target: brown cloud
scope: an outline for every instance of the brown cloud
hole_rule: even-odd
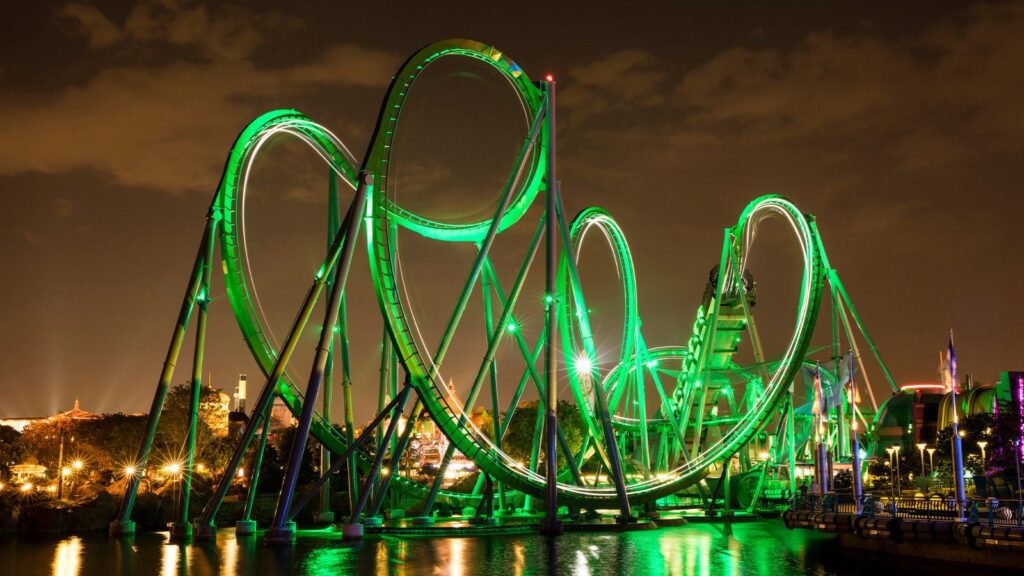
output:
[[[79,3],[70,3],[58,9],[58,17],[68,21],[75,25],[78,31],[85,36],[91,48],[97,48],[111,45],[121,40],[123,36],[117,26],[95,7]]]
[[[656,68],[656,59],[651,53],[636,48],[617,52],[584,66],[573,67],[568,70],[569,80],[565,89],[559,93],[559,106],[569,111],[570,124],[575,124],[589,117],[611,109],[642,106],[655,106],[664,100],[660,88],[665,76],[664,71]]]
[[[123,38],[125,42],[170,42],[195,48],[210,59],[205,62],[180,61],[155,66],[125,65],[103,69],[83,84],[46,94],[5,92],[0,98],[5,114],[0,119],[0,176],[33,171],[51,173],[88,169],[110,175],[119,184],[176,192],[196,190],[208,192],[215,186],[227,145],[226,135],[236,134],[246,121],[263,111],[259,102],[268,102],[316,88],[386,86],[400,59],[390,53],[351,45],[329,46],[312,62],[273,68],[259,68],[248,58],[261,39],[260,27],[276,19],[270,15],[255,19],[214,16],[202,5],[175,12],[174,6],[143,3],[132,10],[119,34],[111,36],[94,9],[75,4],[64,8],[63,14],[76,16],[94,47]]]
[[[827,141],[840,146],[869,141],[885,141],[902,170],[924,170],[966,160],[1024,136],[1021,104],[1024,100],[1024,76],[1014,55],[1024,54],[1024,3],[982,6],[973,7],[962,21],[944,23],[916,38],[896,42],[867,34],[843,36],[827,32],[811,33],[793,50],[736,48],[723,53],[687,75],[675,91],[675,102],[686,113],[685,132],[709,135],[724,144],[748,145]]]

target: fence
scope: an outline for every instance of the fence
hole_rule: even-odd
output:
[[[912,519],[932,521],[961,521],[958,503],[954,498],[937,496],[927,497],[897,497],[865,495],[860,498],[860,513],[867,517]],[[977,498],[967,500],[964,505],[963,521],[989,526],[1024,527],[1024,501],[1017,499]],[[789,509],[795,511],[812,511],[856,514],[858,510],[857,499],[851,494],[801,494],[791,500]]]

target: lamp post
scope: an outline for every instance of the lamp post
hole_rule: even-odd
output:
[[[895,485],[894,474],[895,468],[893,462],[894,448],[891,446],[885,449],[889,457],[889,462],[890,488],[890,495],[894,495],[894,489]]]
[[[863,487],[862,466],[858,433],[856,394],[853,365],[854,359],[852,350],[849,356],[849,392],[848,399],[850,407],[850,432],[852,463],[852,473],[855,508],[855,514],[862,514]]]
[[[934,462],[933,458],[936,448],[927,448],[926,450],[929,456],[929,469],[930,473],[934,474]]]
[[[926,473],[925,466],[924,452],[926,447],[926,443],[917,443],[916,445],[920,452],[921,460],[921,474],[923,477]]]
[[[1021,491],[1020,459],[1020,449],[1021,439],[1014,439],[1015,455],[1015,460],[1017,475],[1017,495],[1018,501],[1024,500],[1024,495]]]
[[[901,447],[899,444],[893,446],[894,450],[895,458],[894,457],[896,463],[895,468],[896,481],[897,493],[897,497],[901,494],[900,473],[900,469],[899,454]]]

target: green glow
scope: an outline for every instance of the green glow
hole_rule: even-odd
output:
[[[340,180],[354,187],[361,168],[375,177],[364,215],[371,273],[381,310],[424,406],[456,448],[496,480],[535,496],[544,495],[544,477],[512,460],[486,438],[461,422],[461,416],[444,397],[445,384],[410,325],[412,314],[399,289],[395,271],[397,255],[392,228],[401,227],[433,240],[448,242],[477,242],[485,236],[492,220],[459,225],[426,219],[393,203],[389,180],[392,145],[401,121],[402,108],[416,79],[441,57],[469,58],[490,65],[506,79],[532,122],[541,112],[544,96],[515,63],[491,46],[467,40],[448,40],[428,46],[410,58],[396,74],[388,91],[367,157],[361,167],[332,133],[294,110],[276,110],[258,117],[241,132],[230,152],[217,193],[214,214],[222,220],[219,231],[226,291],[244,338],[265,374],[272,370],[278,351],[267,335],[245,267],[242,205],[248,168],[263,143],[274,134],[285,133],[307,142],[338,174]],[[545,306],[559,315],[561,344],[571,389],[594,439],[599,437],[587,386],[580,382],[582,376],[600,378],[609,395],[625,407],[644,407],[638,395],[671,367],[680,392],[702,387],[703,370],[726,368],[709,339],[713,328],[727,321],[714,305],[698,307],[687,345],[657,351],[643,345],[633,258],[624,234],[610,214],[597,207],[586,209],[572,221],[568,231],[570,250],[577,254],[589,231],[600,231],[614,256],[624,295],[623,329],[619,351],[597,351],[582,288],[565,257],[559,264],[556,293],[544,295]],[[709,466],[747,443],[772,414],[796,373],[808,347],[820,303],[823,250],[814,228],[795,206],[780,196],[763,196],[750,203],[730,230],[731,240],[722,252],[722,260],[737,259],[740,271],[749,252],[758,222],[768,214],[782,215],[792,227],[804,254],[796,325],[783,358],[773,368],[758,402],[738,415],[736,423],[699,454],[653,476],[629,475],[627,489],[631,500],[646,502],[668,495],[703,478]],[[525,172],[497,226],[499,234],[523,218],[542,187],[549,133],[545,119],[537,144],[529,153]],[[564,501],[594,505],[615,503],[615,490],[609,485],[588,486],[560,483],[557,490]],[[313,422],[312,435],[337,454],[346,448],[346,439],[319,416]],[[277,381],[277,391],[295,413],[303,400],[287,376]],[[397,475],[392,479],[401,491],[422,495],[426,488]],[[637,425],[618,413],[614,425],[623,430],[637,429]],[[328,257],[315,274],[320,283],[335,263]],[[662,401],[662,410],[677,410],[675,396]],[[441,500],[456,501],[472,497],[442,492]],[[521,336],[516,321],[508,321],[505,332]],[[659,425],[638,417],[644,429],[665,425],[664,415]],[[361,451],[356,460],[365,471],[369,463]],[[719,284],[736,280],[725,273]],[[599,367],[596,358],[611,358]],[[197,299],[207,298],[206,291],[199,291]]]

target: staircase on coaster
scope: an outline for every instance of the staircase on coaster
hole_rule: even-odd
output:
[[[682,366],[673,395],[674,408],[684,430],[685,446],[676,443],[668,449],[659,451],[659,464],[666,467],[681,457],[695,458],[707,443],[721,438],[719,427],[731,425],[738,418],[743,404],[737,400],[728,373],[738,368],[733,359],[739,349],[743,333],[748,330],[748,310],[756,303],[756,289],[751,275],[747,271],[742,278],[743,293],[737,290],[718,291],[719,266],[711,270],[687,346],[688,352]],[[713,500],[718,497],[716,486],[721,476],[722,468],[719,464],[716,475],[706,478],[703,485],[697,484],[700,497],[707,505],[708,489]],[[751,467],[747,450],[739,450],[741,469],[745,471]],[[720,405],[723,401],[728,414],[720,414]]]

